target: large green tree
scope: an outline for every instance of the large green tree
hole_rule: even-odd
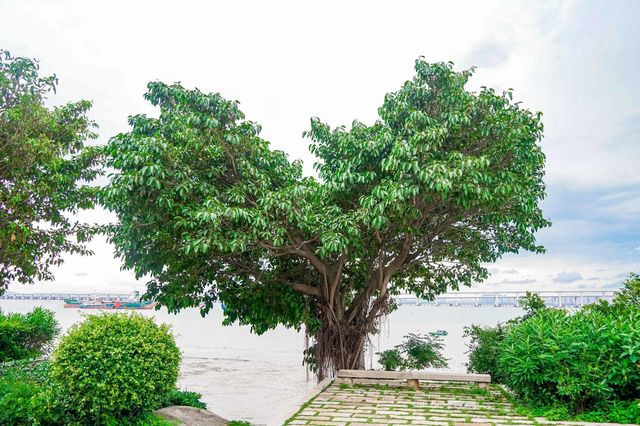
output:
[[[72,102],[52,108],[45,106],[46,96],[56,89],[57,81],[55,76],[40,77],[38,62],[28,58],[12,57],[9,52],[0,50],[0,295],[11,282],[31,283],[35,280],[52,280],[51,266],[60,264],[64,252],[89,254],[83,242],[88,238],[90,228],[72,219],[78,209],[92,207],[97,190],[86,184],[98,174],[99,149],[85,146],[84,141],[95,137],[92,130],[95,125],[86,115],[92,103],[86,101]]]
[[[525,249],[539,253],[533,232],[548,225],[537,203],[544,197],[544,156],[539,145],[543,129],[539,116],[512,102],[512,92],[498,94],[488,87],[474,93],[464,89],[473,70],[456,72],[451,64],[416,61],[416,77],[385,97],[378,121],[370,125],[355,121],[351,127],[332,128],[315,118],[305,135],[310,139],[319,178],[303,176],[301,162],[288,160],[286,153],[269,149],[268,142],[259,137],[260,126],[244,118],[236,103],[219,96],[159,82],[150,83],[145,98],[160,109],[159,118],[137,115],[130,117],[131,132],[114,136],[106,148],[107,164],[116,171],[104,193],[103,204],[118,214],[119,222],[111,228],[111,238],[126,267],[134,269],[138,277],[150,276],[147,295],[173,310],[199,305],[204,315],[216,300],[224,302],[226,323],[251,324],[257,334],[279,325],[305,327],[315,344],[307,354],[321,377],[341,368],[359,368],[367,334],[375,329],[377,319],[389,310],[390,295],[408,291],[424,298],[488,277],[484,264],[495,261],[504,253]]]

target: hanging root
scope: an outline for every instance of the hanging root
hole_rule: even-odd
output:
[[[313,344],[306,349],[304,361],[308,368],[316,373],[318,380],[334,376],[337,371],[343,369],[365,369],[365,344],[370,334],[375,334],[380,331],[376,326],[381,315],[385,314],[388,307],[388,299],[378,299],[369,306],[365,306],[360,315],[350,322],[336,320],[335,317],[326,318],[321,328],[313,333],[307,332],[307,338],[313,337]]]

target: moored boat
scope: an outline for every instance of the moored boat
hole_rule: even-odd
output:
[[[153,309],[157,304],[157,302],[151,301],[141,301],[137,292],[125,300],[118,299],[114,300],[105,298],[97,297],[84,301],[72,299],[68,299],[64,301],[64,307],[67,308],[92,309],[109,310],[114,309],[122,309],[126,310],[130,309],[137,310],[146,310]]]
[[[79,308],[82,303],[82,302],[77,300],[71,299],[65,299],[64,302],[64,307],[67,308]]]

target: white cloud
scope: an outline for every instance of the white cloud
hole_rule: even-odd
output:
[[[565,272],[563,271],[555,276],[553,279],[553,282],[562,284],[567,283],[572,283],[576,281],[582,280],[582,276],[579,272],[575,271],[569,272]]]

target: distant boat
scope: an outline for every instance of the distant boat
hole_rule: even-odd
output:
[[[440,329],[433,332],[428,333],[433,336],[447,336],[448,334],[449,333],[445,330]]]
[[[67,308],[79,308],[82,303],[83,302],[73,299],[65,299],[64,302],[64,307]]]
[[[108,310],[112,309],[117,310],[125,310],[129,309],[138,310],[146,310],[153,309],[157,304],[157,302],[151,301],[140,301],[139,298],[138,293],[135,293],[126,300],[111,300],[104,298],[96,297],[87,301],[82,301],[74,299],[68,299],[64,300],[64,308],[95,309]]]

